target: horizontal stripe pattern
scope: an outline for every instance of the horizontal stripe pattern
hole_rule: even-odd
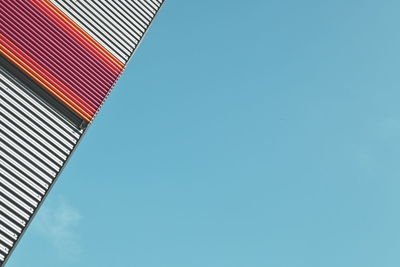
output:
[[[84,29],[117,58],[125,64],[139,43],[154,17],[161,6],[163,1],[159,0],[127,0],[123,1],[113,0],[83,1],[61,0],[51,0],[56,6],[66,14],[78,25]]]
[[[94,1],[42,0],[27,0],[23,1],[12,0],[8,1],[0,1],[0,53],[30,76],[45,89],[56,97],[87,122],[91,122],[107,97],[127,62],[144,35],[154,17],[162,4],[161,0]]]
[[[4,69],[0,67],[0,194],[0,264],[4,262],[56,178],[58,174],[79,140],[83,132],[72,125],[53,109],[34,95],[24,86],[7,73]]]
[[[108,58],[98,51],[98,47],[87,41],[89,37],[85,36],[72,25],[75,24],[60,12],[56,13],[58,9],[49,2],[29,0],[23,1],[12,0],[10,1],[0,1],[0,51],[10,60],[24,68],[27,73],[32,76],[45,88],[54,94],[88,121],[92,119],[120,73],[123,67],[122,63],[116,64],[117,60],[110,60],[111,55],[107,50]]]
[[[162,4],[163,0],[128,0],[124,1],[110,0],[88,1],[37,0],[11,1],[0,1],[0,54],[5,60],[0,65],[0,267],[5,262],[47,194],[84,133],[85,123],[75,123],[66,113],[73,114],[89,123],[93,120],[131,56],[137,47]]]

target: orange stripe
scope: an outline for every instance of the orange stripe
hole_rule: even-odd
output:
[[[93,116],[89,114],[73,102],[67,97],[58,90],[49,82],[45,79],[32,68],[16,56],[10,50],[5,47],[0,43],[0,51],[11,61],[19,67],[30,76],[40,84],[56,96],[69,107],[87,121],[89,122]],[[1,35],[0,33],[0,37],[2,37]]]
[[[98,109],[91,106],[72,90],[51,73],[46,67],[42,65],[31,57],[32,54],[27,53],[11,40],[7,38],[0,38],[0,41],[2,41],[4,46],[12,53],[16,55],[18,58],[23,60],[32,67],[35,68],[39,75],[40,75],[44,78],[50,82],[52,82],[54,86],[62,92],[68,97],[77,102],[77,104],[81,106],[84,110],[95,113],[94,112]],[[0,34],[0,37],[4,36]]]
[[[104,56],[103,59],[111,62],[117,68],[118,72],[117,74],[123,69],[124,65],[122,62],[121,62],[115,57],[92,37],[72,20],[67,16],[57,7],[51,2],[48,0],[41,0],[41,2],[47,6],[49,8],[56,14],[67,24],[71,27],[93,46],[98,49],[94,51],[98,51]],[[78,36],[74,36],[80,41],[82,41]]]
[[[3,46],[7,47],[8,45],[8,50],[12,53],[16,55],[19,59],[24,60],[27,65],[31,67],[36,69],[36,71],[39,75],[45,79],[55,87],[68,98],[77,103],[82,109],[92,113],[96,111],[96,109],[91,107],[87,105],[87,102],[82,100],[80,96],[76,95],[71,89],[61,82],[49,72],[42,66],[34,60],[17,46],[8,39],[1,38],[3,35],[0,34],[0,40],[3,39]]]

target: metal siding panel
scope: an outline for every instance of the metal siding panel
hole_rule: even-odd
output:
[[[99,110],[128,61],[138,45],[160,7],[156,2],[149,0],[107,1],[74,1],[64,0],[36,1],[32,0],[22,1],[13,0],[11,1],[0,1],[0,51],[6,59],[17,65],[28,75],[59,100],[87,122],[91,122]]]
[[[164,1],[138,0],[116,1],[82,1],[60,0],[51,0],[56,6],[87,32],[125,65],[139,43],[154,17]]]
[[[0,65],[0,267],[6,261],[49,192],[62,169],[79,142],[85,131],[75,124],[68,121],[67,116],[54,108],[54,103],[32,91],[26,83],[19,82],[21,75],[15,76]],[[9,32],[14,39],[19,41],[33,59],[32,63],[45,62],[49,67],[44,74],[54,75],[67,84],[76,86],[78,94],[96,107],[93,117],[97,114],[116,81],[142,39],[150,24],[163,2],[162,0],[96,1],[79,1],[51,0],[65,15],[79,26],[105,49],[123,63],[116,76],[103,69],[103,63],[111,66],[107,58],[100,62],[95,62],[86,55],[80,66],[76,61],[71,66],[71,56],[59,52],[77,46],[69,40],[56,34],[61,29],[51,28],[49,23],[43,25],[44,17],[27,8],[28,1],[23,3],[25,13],[34,27],[30,28],[19,14],[4,14],[3,22],[7,22],[11,28],[13,22],[5,20],[13,17],[26,24],[26,32],[17,31],[12,33],[3,25],[3,32]],[[53,50],[46,56],[37,48],[41,46],[31,47],[33,41],[42,44],[46,28],[57,41],[65,41],[68,45],[65,49],[53,43],[60,51]],[[15,11],[22,7],[11,1],[1,3]],[[30,1],[28,5],[44,6],[46,1]],[[80,55],[88,52],[83,49],[76,52]],[[89,75],[85,78],[79,72],[84,72]],[[45,86],[32,77],[43,89]],[[53,49],[48,43],[45,48]],[[106,84],[101,91],[97,90]],[[85,43],[80,43],[82,49]],[[62,84],[57,84],[59,90]],[[75,110],[68,105],[68,109]]]
[[[22,84],[17,81],[4,69],[0,67],[0,256],[0,264],[4,262],[43,200],[67,159],[82,135],[84,131],[75,127],[56,111],[35,96]]]

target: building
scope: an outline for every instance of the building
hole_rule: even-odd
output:
[[[44,0],[0,1],[0,267],[5,263],[47,195],[110,92],[163,3],[164,0],[88,1]]]

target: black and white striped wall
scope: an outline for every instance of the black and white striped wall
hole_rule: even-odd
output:
[[[58,102],[46,96],[38,85],[31,81],[27,82],[22,72],[10,71],[11,67],[10,63],[0,59],[0,267],[4,264],[39,208],[86,130],[86,125],[82,126],[81,120],[68,109]],[[55,5],[123,63],[126,64],[135,50],[164,1],[160,0],[95,0],[51,0]]]
[[[25,86],[17,80],[4,69],[0,67],[0,182],[0,262],[4,261],[50,188],[81,136],[83,132],[64,118],[61,114],[35,95]]]
[[[75,22],[95,39],[124,64],[126,63],[137,46],[163,2],[163,0],[100,0],[96,1],[84,0],[80,1],[66,0],[51,0],[56,6],[66,14]]]

